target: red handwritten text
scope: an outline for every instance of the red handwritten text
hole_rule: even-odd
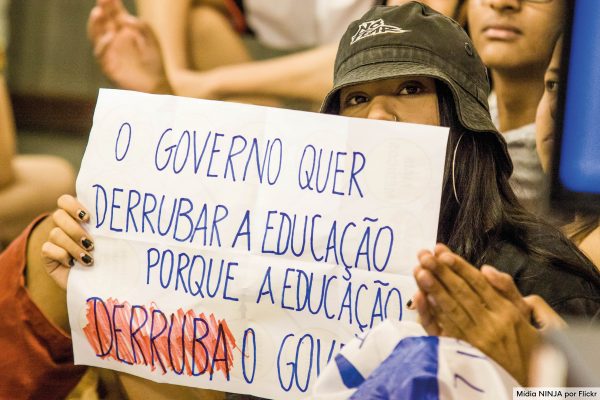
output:
[[[233,366],[233,350],[237,348],[235,340],[225,320],[217,320],[213,314],[207,317],[204,313],[196,314],[192,309],[185,312],[181,309],[169,315],[164,313],[153,304],[148,307],[144,305],[131,305],[127,302],[121,303],[117,300],[110,298],[105,301],[97,297],[87,298],[87,324],[83,330],[96,355],[104,359],[109,358],[131,365],[149,365],[153,372],[158,366],[164,375],[169,370],[180,375],[198,376],[208,373],[211,380],[215,371],[221,371],[229,381],[229,374]]]

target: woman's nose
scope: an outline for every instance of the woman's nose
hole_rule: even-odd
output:
[[[398,121],[398,118],[394,112],[391,100],[389,96],[377,96],[370,101],[367,117],[369,119],[383,120],[392,121]]]

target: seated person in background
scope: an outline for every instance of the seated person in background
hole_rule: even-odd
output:
[[[546,191],[544,175],[535,150],[535,115],[537,106],[543,93],[543,77],[556,39],[561,31],[564,20],[566,0],[540,1],[484,0],[468,1],[467,12],[469,30],[474,45],[486,66],[490,69],[493,86],[493,92],[489,100],[492,120],[507,142],[509,151],[514,165],[514,172],[510,180],[511,185],[520,202],[529,210],[539,215],[545,213],[543,197]]]
[[[537,110],[536,119],[536,141],[538,153],[544,172],[549,173],[554,141],[555,119],[560,71],[560,61],[562,49],[562,37],[557,42],[549,65],[544,78],[545,90]],[[600,269],[600,216],[592,213],[578,213],[570,218],[569,223],[562,228],[565,233],[591,260]]]
[[[0,250],[12,240],[40,213],[49,211],[54,208],[56,198],[63,193],[74,193],[75,174],[72,167],[67,161],[57,157],[48,155],[20,155],[16,153],[16,131],[14,123],[11,103],[4,75],[0,64]],[[4,59],[4,50],[0,47],[0,60]]]
[[[294,0],[280,0],[275,8],[272,3],[254,0],[236,1],[230,0],[174,1],[141,0],[137,2],[140,19],[131,16],[119,0],[98,0],[88,20],[88,34],[94,46],[96,56],[105,74],[121,88],[154,93],[172,92],[177,95],[209,99],[230,100],[270,105],[274,99],[293,98],[319,103],[331,86],[331,74],[338,40],[348,24],[375,4],[384,4],[382,0],[322,0],[308,4]],[[246,29],[252,30],[261,44],[288,51],[311,48],[294,54],[261,61],[253,60],[240,37]],[[465,0],[427,0],[431,5],[450,16],[458,15]],[[389,0],[388,5],[402,4],[407,0]]]

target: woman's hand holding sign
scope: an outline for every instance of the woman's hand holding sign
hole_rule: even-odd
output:
[[[47,272],[61,288],[66,289],[69,272],[75,261],[88,266],[93,264],[93,259],[90,253],[94,247],[92,239],[80,224],[89,222],[89,213],[75,197],[68,195],[63,195],[58,200],[58,208],[51,217],[55,226],[50,232],[47,240],[42,246],[42,258]]]
[[[454,337],[471,343],[496,361],[521,383],[526,383],[529,363],[532,351],[539,339],[539,331],[529,322],[533,318],[542,328],[561,328],[567,324],[540,298],[527,297],[523,298],[510,277],[490,266],[483,266],[480,271],[443,245],[437,245],[434,254],[428,251],[421,251],[418,256],[419,264],[413,272],[420,290],[413,298],[423,326],[429,335],[440,335]]]

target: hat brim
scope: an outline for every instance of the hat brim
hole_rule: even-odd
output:
[[[458,84],[451,79],[449,75],[439,68],[418,63],[402,61],[403,62],[382,62],[363,65],[348,72],[337,79],[335,86],[327,95],[322,104],[320,113],[339,114],[339,97],[341,89],[349,86],[381,80],[410,76],[425,76],[440,80],[448,86],[453,94],[459,121],[466,129],[477,132],[488,132],[494,134],[499,141],[510,170],[512,171],[512,165],[505,140],[496,128],[491,119],[488,106],[481,103]]]

